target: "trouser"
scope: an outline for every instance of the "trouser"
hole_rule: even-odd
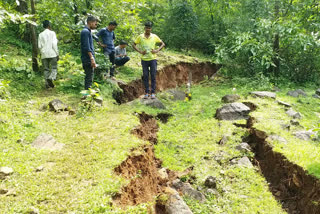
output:
[[[130,60],[130,57],[126,56],[124,57],[116,57],[115,60],[115,64],[119,66],[122,66],[123,65]]]
[[[115,63],[115,52],[113,51],[110,53],[104,52],[105,57],[109,57],[109,60],[111,63],[112,64],[110,68],[110,76],[112,77],[114,76],[114,72],[115,68],[114,69]],[[108,69],[106,72],[108,73]]]
[[[156,85],[156,80],[157,64],[157,60],[146,61],[142,60],[141,61],[141,62],[143,70],[143,80],[145,88],[145,93],[149,93],[149,72],[151,76],[151,93],[155,93]]]
[[[57,57],[52,57],[54,58],[46,58],[42,59],[42,63],[44,68],[44,75],[46,82],[49,78],[49,80],[55,80],[57,75]],[[50,68],[51,65],[51,70]],[[47,85],[47,82],[46,83]]]
[[[83,65],[83,68],[85,72],[85,90],[89,90],[87,89],[91,88],[93,82],[94,74],[94,69],[91,65],[90,63],[81,64]]]

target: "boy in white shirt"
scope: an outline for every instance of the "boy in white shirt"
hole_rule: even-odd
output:
[[[127,42],[126,42],[122,40],[120,41],[120,45],[115,48],[115,63],[117,66],[121,66],[128,62],[130,59],[131,58],[127,56],[126,50]]]
[[[57,44],[58,40],[57,40],[55,32],[51,30],[51,23],[47,20],[46,19],[43,23],[43,28],[44,26],[45,30],[39,34],[38,45],[38,49],[39,47],[40,51],[42,62],[44,68],[45,86],[47,89],[50,88],[54,88],[53,80],[57,79],[56,78],[57,72],[57,61],[59,60],[59,56]],[[51,70],[50,68],[51,65]]]

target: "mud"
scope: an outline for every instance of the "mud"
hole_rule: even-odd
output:
[[[280,201],[284,210],[291,214],[320,214],[320,184],[319,179],[311,175],[301,167],[289,161],[283,154],[274,151],[271,145],[266,141],[267,135],[265,132],[252,128],[251,129],[254,119],[247,123],[250,127],[250,135],[245,139],[252,147],[255,153],[256,165],[260,168],[262,173],[268,182],[270,191],[272,192],[276,199]]]
[[[147,113],[141,112],[143,113],[139,114],[138,115],[140,119],[140,125],[131,131],[131,134],[135,135],[142,139],[150,142],[154,144],[158,143],[157,142],[157,134],[159,127],[157,123],[157,120],[151,115],[145,114]]]
[[[209,63],[200,63],[196,64],[188,63],[180,63],[173,65],[169,65],[159,70],[158,71],[156,77],[157,84],[156,85],[156,90],[157,92],[165,90],[165,89],[174,88],[182,85],[188,83],[189,71],[192,75],[192,82],[197,83],[203,80],[206,75],[209,78],[217,72],[220,67],[221,66]],[[131,101],[135,99],[144,94],[144,88],[142,79],[138,79],[133,81],[128,84],[126,84],[119,82],[118,85],[124,91],[121,93],[114,93],[113,96],[114,98],[119,104]]]

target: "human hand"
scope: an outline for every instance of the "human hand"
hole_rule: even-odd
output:
[[[92,68],[96,68],[97,67],[96,63],[94,59],[91,59],[91,66]]]
[[[160,52],[157,50],[152,50],[151,52],[154,54]]]
[[[144,55],[147,53],[145,49],[144,51],[140,51],[141,54]]]

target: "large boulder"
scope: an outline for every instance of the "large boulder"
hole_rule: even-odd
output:
[[[308,95],[301,89],[296,89],[298,90],[290,91],[286,94],[293,97],[297,97],[301,96],[305,97]]]
[[[32,144],[33,147],[40,149],[55,150],[61,150],[64,146],[65,145],[56,141],[55,140],[52,136],[44,133],[43,133],[37,137]]]
[[[236,94],[229,94],[231,95],[226,95],[223,97],[222,98],[222,102],[227,103],[232,103],[238,101],[240,98],[240,96]]]
[[[141,99],[141,103],[147,106],[149,106],[153,108],[164,109],[165,109],[165,107],[163,103],[157,98],[153,99]]]
[[[206,200],[204,195],[199,191],[194,189],[189,183],[185,183],[181,181],[178,179],[177,179],[172,182],[172,187],[179,191],[181,191],[183,195],[186,195],[192,198],[201,202],[204,202]]]
[[[276,98],[276,94],[274,92],[262,91],[253,91],[255,92],[251,92],[250,94],[255,97],[268,98],[276,99],[274,98]]]
[[[242,103],[230,103],[232,104],[227,104],[222,107],[218,109],[217,108],[216,115],[217,119],[222,120],[233,120],[248,119],[248,115],[250,112],[250,108]]]
[[[168,199],[165,205],[165,210],[167,214],[192,214],[192,212],[190,209],[180,196],[178,192],[175,190],[171,188],[167,187],[165,191],[165,192],[168,196]]]
[[[306,141],[311,139],[312,138],[316,137],[316,134],[318,133],[311,131],[297,131],[299,132],[295,132],[294,135],[298,138],[303,140],[307,140]]]

